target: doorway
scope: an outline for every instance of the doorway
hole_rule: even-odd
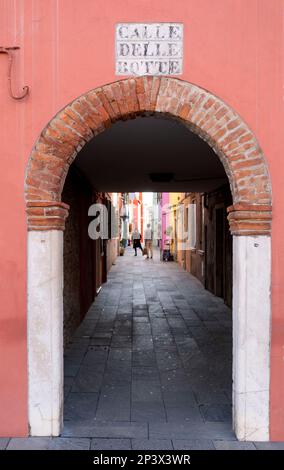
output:
[[[116,121],[147,114],[170,117],[179,121],[202,139],[209,143],[222,162],[229,180],[234,204],[229,209],[230,230],[233,236],[233,402],[233,424],[237,437],[242,440],[269,440],[270,284],[271,280],[270,249],[271,195],[268,174],[264,157],[252,133],[238,115],[227,105],[218,98],[195,85],[175,79],[152,77],[142,77],[137,79],[123,80],[89,92],[64,108],[44,130],[35,146],[29,162],[26,181],[26,194],[29,232],[28,243],[28,320],[29,342],[29,420],[32,435],[59,435],[62,423],[62,396],[63,387],[62,344],[63,239],[62,232],[68,212],[68,206],[61,202],[61,192],[69,166],[82,147],[96,135]],[[118,99],[116,91],[119,87],[123,99]],[[257,160],[258,172],[254,171]],[[39,151],[41,161],[38,166]]]
[[[213,449],[213,440],[235,440],[232,430],[232,318],[231,311],[222,300],[205,290],[201,282],[173,261],[167,262],[160,260],[160,251],[155,248],[153,259],[146,261],[140,252],[136,258],[130,245],[108,273],[108,280],[90,308],[83,322],[77,330],[65,351],[65,396],[63,437],[92,437],[92,445],[126,449],[158,446],[165,449],[180,448],[185,445]]]

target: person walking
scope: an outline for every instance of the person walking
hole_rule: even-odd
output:
[[[144,233],[145,246],[147,251],[147,255],[146,259],[153,258],[153,232],[150,224],[147,224],[147,227]]]
[[[143,250],[141,244],[141,235],[137,229],[135,229],[132,235],[132,239],[133,247],[135,251],[134,257],[135,256],[137,256],[137,249],[138,247],[141,251],[143,256]]]

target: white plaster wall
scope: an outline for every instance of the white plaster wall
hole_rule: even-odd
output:
[[[63,408],[63,235],[62,231],[51,230],[46,232],[32,231],[28,232],[28,379],[29,423],[31,436],[59,435],[62,426]]]
[[[269,441],[269,391],[270,369],[270,333],[271,311],[270,293],[271,281],[271,239],[267,236],[234,236],[233,245],[233,402],[234,406],[233,415],[234,429],[239,440]]]

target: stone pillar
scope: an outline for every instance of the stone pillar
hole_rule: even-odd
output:
[[[28,204],[28,283],[28,407],[30,435],[35,436],[58,436],[61,432],[63,416],[63,236],[64,222],[68,212],[68,206],[61,203],[55,203],[34,202]]]
[[[233,234],[233,424],[236,435],[239,440],[250,441],[269,441],[269,394],[270,372],[270,339],[271,305],[270,293],[271,285],[271,241],[270,237],[271,207],[245,207],[240,205],[229,208],[229,219],[231,230]]]

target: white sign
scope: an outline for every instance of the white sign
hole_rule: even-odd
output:
[[[183,49],[183,24],[177,23],[122,23],[116,25],[116,75],[178,75],[182,74]]]

